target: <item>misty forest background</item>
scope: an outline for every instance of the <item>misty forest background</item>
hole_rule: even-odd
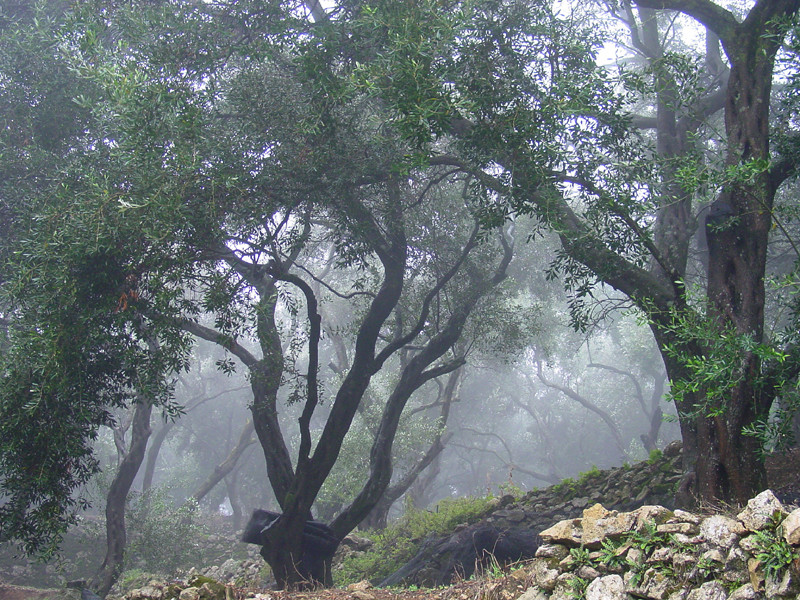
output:
[[[798,429],[798,217],[800,1],[675,0],[548,2],[543,0],[187,1],[3,1],[0,19],[0,541],[33,555],[52,556],[71,524],[104,516],[108,548],[92,584],[104,596],[165,514],[164,523],[226,519],[239,530],[255,507],[283,513],[270,534],[268,561],[280,583],[291,583],[303,522],[310,516],[328,524],[338,539],[355,529],[381,529],[406,510],[431,508],[441,499],[504,494],[553,484],[591,469],[637,462],[676,438],[683,441],[685,474],[675,502],[744,501],[765,486],[764,457],[794,445]]]

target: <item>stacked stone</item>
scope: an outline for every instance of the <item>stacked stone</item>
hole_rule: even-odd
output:
[[[735,516],[714,515],[706,517],[679,510],[672,511],[660,506],[644,506],[631,512],[608,511],[598,503],[584,510],[582,518],[563,520],[540,534],[544,542],[528,570],[534,585],[519,600],[568,600],[583,596],[588,600],[630,600],[637,598],[652,600],[755,600],[777,598],[800,599],[800,509],[789,512],[769,489],[750,501],[745,509]],[[764,539],[775,539],[783,550],[784,567],[774,572],[765,563]],[[776,538],[767,538],[763,533],[768,531]]]

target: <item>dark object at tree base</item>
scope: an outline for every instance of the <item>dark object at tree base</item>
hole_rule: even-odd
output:
[[[312,584],[323,584],[330,580],[330,563],[340,541],[326,524],[318,521],[308,520],[303,527],[302,556],[300,564],[296,566],[301,578]],[[260,509],[256,509],[245,528],[242,538],[243,542],[262,546],[261,555],[267,560],[268,553],[266,548],[267,540],[265,532],[281,515],[275,512]]]
[[[533,557],[540,544],[539,535],[528,529],[499,529],[492,525],[482,524],[478,526],[468,527],[443,540],[439,538],[429,540],[424,543],[415,557],[400,569],[379,584],[380,587],[399,585],[411,576],[415,582],[423,581],[427,585],[449,585],[454,575],[458,575],[468,579],[477,569],[490,568],[493,562],[502,565]],[[434,554],[439,560],[432,563],[430,545],[436,546]]]

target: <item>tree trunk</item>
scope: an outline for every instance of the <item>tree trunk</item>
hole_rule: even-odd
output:
[[[449,417],[450,407],[460,383],[463,367],[450,373],[446,384],[440,392],[439,401],[441,405],[439,420],[439,428],[427,451],[400,480],[386,490],[367,517],[360,525],[371,529],[382,530],[387,526],[388,514],[393,504],[417,481],[420,474],[438,458],[452,434],[443,435]]]
[[[103,599],[117,580],[123,569],[124,553],[127,541],[125,522],[125,507],[128,494],[144,458],[146,446],[150,435],[150,420],[152,405],[146,401],[139,401],[136,405],[132,424],[131,443],[119,466],[117,473],[108,492],[106,508],[107,549],[105,558],[98,572],[94,577],[92,586]]]
[[[154,476],[156,462],[161,448],[167,436],[174,426],[176,421],[168,421],[163,423],[161,427],[152,438],[152,442],[150,448],[147,452],[147,457],[145,465],[145,469],[142,481],[142,493],[144,494],[151,489]]]
[[[225,478],[226,489],[231,506],[232,516],[232,527],[234,531],[239,531],[242,525],[243,517],[243,511],[239,495],[237,476],[238,474],[235,470],[230,476]]]
[[[239,460],[244,452],[253,442],[252,436],[254,431],[253,421],[249,420],[246,424],[241,433],[237,443],[223,462],[216,466],[214,470],[198,489],[192,494],[191,499],[198,503],[221,481],[236,468]]]

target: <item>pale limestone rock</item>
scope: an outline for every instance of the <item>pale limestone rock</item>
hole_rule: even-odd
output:
[[[648,558],[646,562],[649,563],[664,562],[671,561],[672,557],[673,551],[670,547],[665,547],[661,548],[658,548],[653,551],[652,555]]]
[[[717,581],[711,581],[702,584],[699,588],[693,590],[687,595],[686,600],[727,600],[728,596],[723,586]]]
[[[582,542],[582,538],[581,519],[573,519],[569,520],[564,520],[543,531],[538,535],[547,543],[561,543],[573,546],[580,546]]]
[[[720,515],[714,515],[703,520],[700,526],[700,535],[707,541],[712,544],[726,548],[735,545],[746,531],[742,525],[736,520]]]
[[[716,548],[713,548],[706,551],[702,554],[702,558],[708,561],[712,561],[721,565],[725,563],[726,557],[724,553],[720,549]]]
[[[142,588],[132,590],[126,597],[130,600],[161,600],[163,597],[163,593],[162,589],[151,585],[148,585]]]
[[[572,581],[575,580],[575,575],[568,573],[562,573],[558,578],[554,589],[550,597],[551,600],[574,600],[576,591]]]
[[[556,584],[556,581],[559,575],[559,571],[555,569],[551,569],[548,565],[547,561],[543,559],[536,559],[533,564],[531,571],[534,581],[538,587],[549,592],[553,590]]]
[[[651,600],[664,600],[674,591],[677,586],[663,571],[653,568],[649,568],[643,575],[641,583],[633,587],[631,579],[625,578],[627,592],[634,596],[647,598]]]
[[[589,580],[593,580],[599,577],[600,573],[594,568],[587,565],[583,565],[575,571],[576,576],[588,581]]]
[[[757,539],[755,535],[749,535],[743,538],[742,538],[738,545],[741,550],[749,554],[754,554],[759,550],[759,545]]]
[[[674,592],[669,596],[667,600],[685,600],[690,590],[681,589]]]
[[[738,546],[731,549],[726,558],[724,568],[726,576],[728,574],[738,576],[743,575],[747,567],[747,560],[748,556]],[[730,578],[732,581],[736,579]]]
[[[642,531],[648,522],[654,522],[658,525],[663,524],[673,517],[674,513],[665,507],[659,506],[646,505],[639,508],[632,513],[636,516],[636,522],[635,526],[638,531]]]
[[[583,510],[583,516],[580,520],[581,538],[581,543],[585,545],[593,543],[597,543],[604,538],[606,532],[603,524],[613,513],[605,509],[601,504],[597,503],[590,507]]]
[[[674,568],[678,571],[683,571],[688,569],[694,566],[697,561],[697,557],[694,555],[686,553],[677,553],[672,555],[672,563]]]
[[[763,563],[757,559],[750,557],[747,562],[747,566],[750,582],[756,592],[760,592],[764,590],[765,580],[765,576],[763,568]]]
[[[694,536],[698,534],[699,528],[697,524],[682,522],[676,522],[674,523],[665,523],[657,526],[657,530],[659,533],[674,534],[679,534],[687,536]]]
[[[767,598],[787,597],[790,596],[795,597],[799,588],[797,580],[788,568],[779,580],[774,580],[769,577],[766,579],[765,592]]]
[[[179,600],[200,600],[200,588],[196,587],[187,587],[181,591],[179,596]]]
[[[769,525],[774,513],[785,514],[783,506],[771,490],[766,490],[748,501],[746,508],[736,516],[749,531],[758,531],[763,529]]]
[[[699,525],[702,521],[702,517],[686,511],[680,509],[676,509],[672,518],[669,519],[668,522],[681,522],[690,523],[695,525]]]
[[[755,600],[759,597],[752,585],[748,583],[734,590],[728,598],[728,600]]]
[[[526,590],[522,595],[517,598],[517,600],[548,600],[548,595],[544,591],[537,587],[533,587]]]
[[[586,600],[626,600],[626,595],[623,580],[619,575],[609,575],[592,580],[586,591]]]
[[[607,510],[600,504],[596,504],[583,511],[583,516],[580,521],[581,535],[581,543],[587,547],[598,547],[603,539],[617,537],[631,530],[635,522],[636,517],[634,513],[619,513]]]
[[[784,538],[790,545],[800,545],[800,507],[791,512],[785,519],[782,524]]]
[[[565,546],[558,544],[542,544],[537,550],[534,557],[541,558],[552,558],[560,560],[569,555],[569,550]]]
[[[642,550],[638,548],[632,547],[626,551],[626,559],[631,562],[635,563],[639,563],[643,562],[645,556]]]
[[[703,542],[703,538],[698,535],[689,535],[678,533],[673,534],[675,541],[681,544],[699,544]]]

